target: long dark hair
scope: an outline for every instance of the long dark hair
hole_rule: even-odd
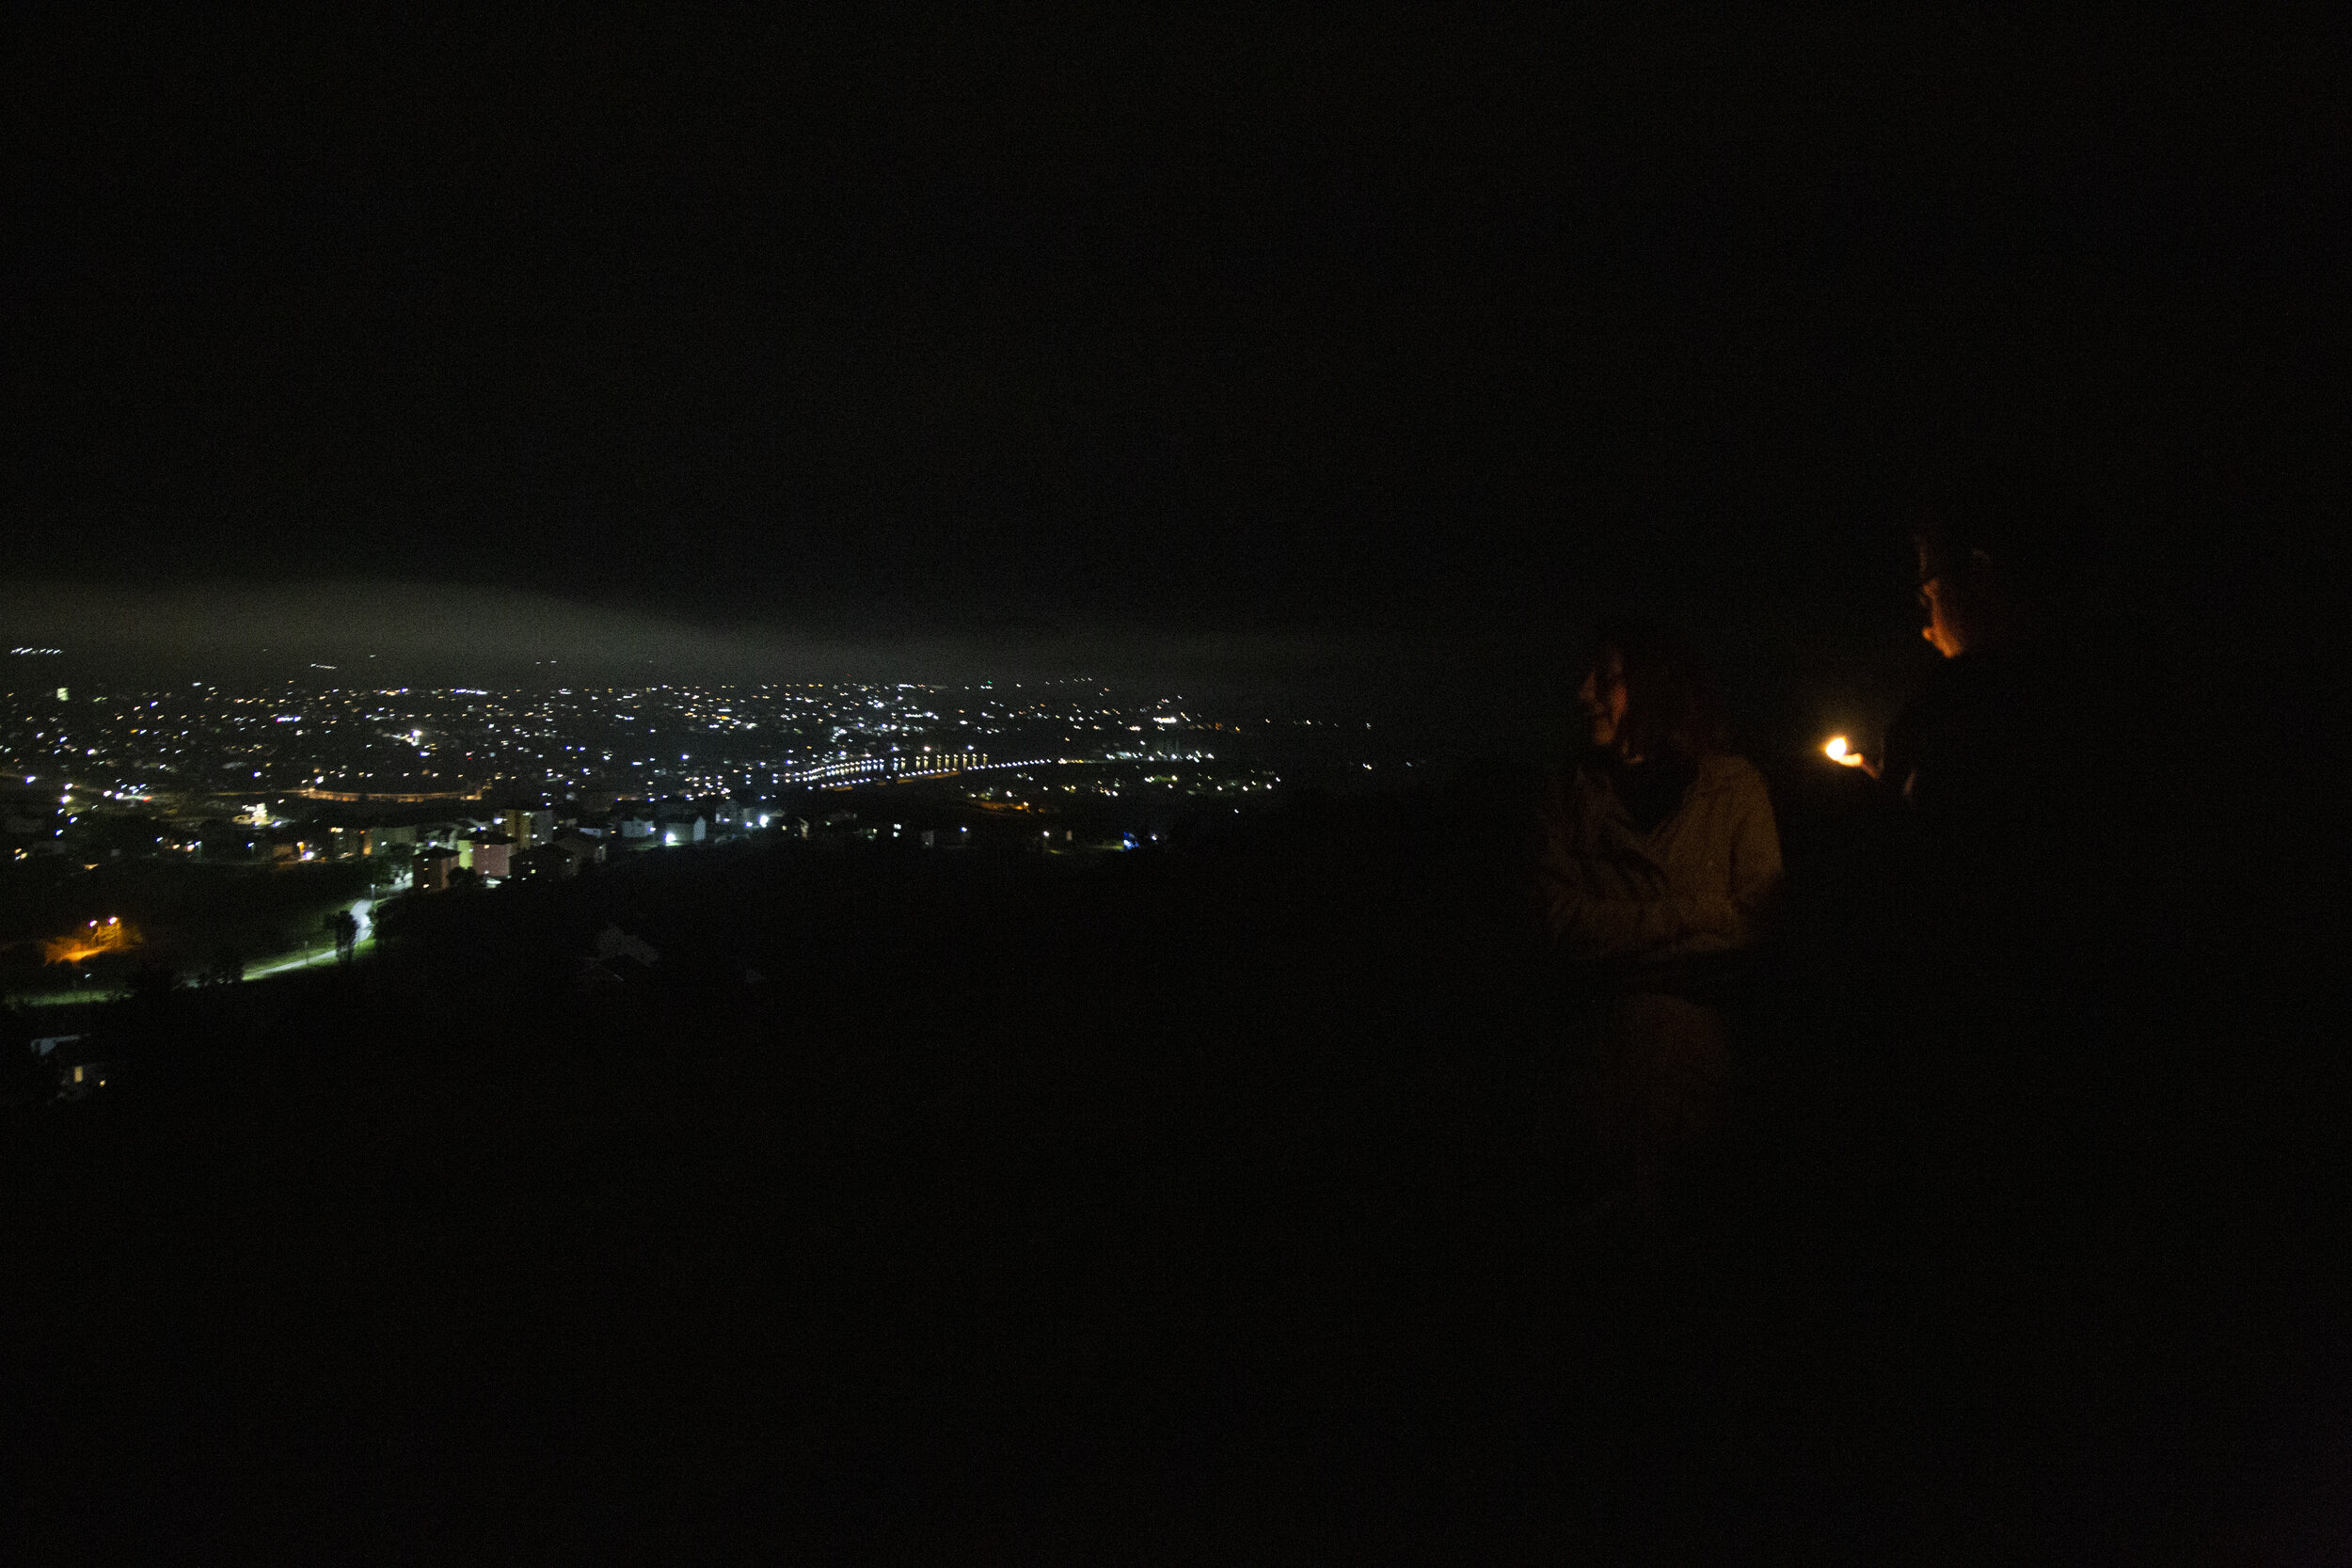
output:
[[[1728,742],[1728,718],[1716,682],[1685,638],[1661,626],[1631,620],[1604,623],[1593,639],[1592,668],[1605,671],[1608,654],[1613,649],[1621,661],[1629,704],[1619,732],[1621,744],[1633,754],[1692,766],[1724,750]]]

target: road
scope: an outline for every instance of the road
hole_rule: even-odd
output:
[[[245,978],[249,981],[298,970],[332,964],[337,960],[336,947],[330,942],[324,946],[249,967],[245,971]],[[356,944],[355,953],[365,952],[373,946],[372,934]]]
[[[302,970],[331,965],[338,960],[332,942],[246,968],[243,978],[251,981]],[[26,993],[6,999],[19,1006],[56,1006],[118,1001],[131,993],[125,989],[98,990],[94,988],[63,991]],[[372,930],[356,944],[355,954],[363,955],[372,949],[374,943]]]

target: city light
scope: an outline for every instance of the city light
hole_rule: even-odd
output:
[[[866,794],[890,790],[895,808],[875,831],[936,845],[938,831],[897,808],[902,793],[996,813],[1113,811],[1128,820],[1078,834],[1037,829],[1056,852],[1147,841],[1132,813],[1178,810],[1185,800],[1250,803],[1284,787],[1301,770],[1327,784],[1351,775],[1361,787],[1407,761],[1352,756],[1342,727],[1302,717],[1240,721],[1178,708],[1174,697],[1125,701],[1095,686],[882,683],[642,684],[600,688],[329,688],[299,678],[245,690],[210,682],[91,696],[69,710],[39,699],[0,709],[0,762],[40,797],[11,811],[0,853],[14,862],[47,855],[91,869],[112,859],[167,854],[177,863],[246,860],[287,865],[367,857],[371,833],[433,815],[446,845],[501,831],[500,800],[529,799],[564,809],[565,826],[616,850],[676,849],[781,827],[787,837],[824,836],[810,806],[779,808],[778,797],[821,792],[855,816]],[[617,802],[663,802],[632,832],[615,815]],[[1205,729],[1232,738],[1215,752],[1185,742]],[[946,842],[978,845],[985,835],[954,823]]]
[[[130,950],[140,945],[140,936],[133,927],[117,917],[109,917],[103,923],[94,919],[87,923],[84,928],[66,937],[42,942],[43,963],[49,965],[71,965],[104,954]]]

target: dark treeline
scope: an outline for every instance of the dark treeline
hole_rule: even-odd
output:
[[[2122,1126],[2082,1126],[2071,1162],[2026,1161],[1949,1124],[1950,1095],[1848,911],[1874,830],[1864,781],[1821,768],[1775,777],[1796,901],[1785,939],[1745,985],[1735,1117],[1660,1221],[1576,1228],[1579,1173],[1547,1161],[1564,1009],[1522,899],[1532,771],[1496,767],[1408,796],[1298,798],[1279,812],[1096,862],[845,843],[683,850],[563,881],[414,898],[386,911],[382,953],[344,970],[138,997],[91,1015],[89,1049],[119,1081],[80,1102],[16,1107],[0,1132],[12,1276],[6,1473],[17,1528],[123,1554],[401,1559],[485,1544],[569,1557],[705,1552],[751,1531],[780,1551],[968,1560],[1123,1557],[1535,1559],[1572,1544],[1621,1560],[1727,1560],[1768,1547],[1812,1560],[2286,1552],[2308,1526],[2328,1439],[2334,1073],[2282,1041],[2309,989],[2285,910],[2252,884],[2212,904],[2106,1045],[2163,1067]],[[660,955],[585,963],[612,930]]]

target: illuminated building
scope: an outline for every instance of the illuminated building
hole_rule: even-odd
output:
[[[455,850],[436,847],[420,851],[414,861],[413,885],[420,891],[445,891],[450,887],[452,874],[460,867],[460,858]]]
[[[501,827],[519,851],[546,844],[554,832],[554,814],[545,809],[511,809],[501,814],[500,820]]]
[[[486,880],[502,880],[510,875],[512,853],[516,847],[513,839],[507,834],[495,832],[473,836],[470,840],[471,849],[470,870]]]

